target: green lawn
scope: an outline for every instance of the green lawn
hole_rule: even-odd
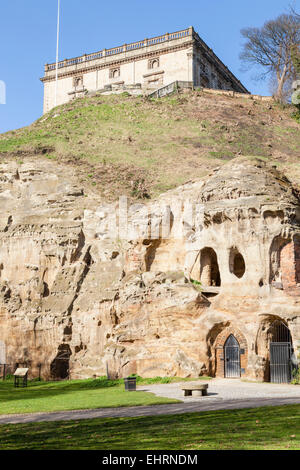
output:
[[[35,450],[40,449],[63,450],[79,449],[96,450],[208,450],[224,449],[277,450],[300,449],[300,406],[295,404],[290,406],[270,407],[251,409],[216,411],[168,416],[130,418],[109,418],[78,421],[37,423],[0,426],[0,449],[5,450],[30,449]]]
[[[14,388],[12,380],[0,381],[0,414],[11,414],[69,410],[80,409],[88,409],[104,407],[112,407],[142,405],[149,405],[178,402],[177,400],[157,397],[151,393],[140,391],[136,393],[129,392],[125,392],[123,380],[110,381],[103,377],[96,379],[79,380],[56,382],[44,382],[32,381],[28,383],[28,388]],[[139,377],[137,380],[138,385],[145,385],[153,383],[168,383],[172,381],[179,381],[184,379],[172,378],[165,378],[143,379]]]

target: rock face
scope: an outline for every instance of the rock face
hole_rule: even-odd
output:
[[[270,343],[289,342],[296,355],[300,332],[300,198],[288,180],[274,168],[268,168],[263,161],[240,158],[216,170],[206,180],[189,183],[144,205],[127,206],[125,199],[108,206],[95,195],[85,195],[71,169],[50,161],[28,159],[25,164],[3,163],[0,172],[1,241],[0,246],[0,362],[6,362],[13,370],[15,363],[26,363],[30,368],[31,375],[36,376],[40,368],[43,377],[57,379],[90,377],[108,374],[112,377],[122,377],[134,372],[144,376],[170,375],[187,376],[211,375],[230,376],[236,373],[243,377],[270,380]],[[239,352],[235,358],[229,357],[229,351]]]

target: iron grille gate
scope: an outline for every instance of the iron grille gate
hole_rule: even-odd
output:
[[[239,343],[233,335],[230,335],[225,344],[224,350],[225,354],[225,378],[233,378],[240,377],[241,373],[240,360],[240,350]]]
[[[6,346],[4,342],[2,341],[0,341],[0,364],[6,364]]]
[[[270,381],[274,383],[287,383],[291,381],[292,377],[292,366],[291,362],[292,346],[290,342],[270,342]]]

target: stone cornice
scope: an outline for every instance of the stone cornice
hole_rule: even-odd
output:
[[[77,75],[104,69],[120,65],[150,58],[165,54],[179,50],[186,49],[193,46],[195,40],[191,39],[190,41],[175,45],[164,48],[160,50],[155,50],[140,54],[138,54],[135,56],[125,57],[121,59],[120,58],[103,64],[92,65],[87,67],[70,71],[63,72],[58,74],[59,79],[63,78],[72,77]],[[39,78],[43,82],[49,82],[55,80],[55,73],[51,76]]]

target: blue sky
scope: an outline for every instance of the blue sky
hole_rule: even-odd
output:
[[[97,0],[61,0],[62,6],[61,37],[60,60],[67,58],[107,48],[153,36],[182,29],[192,25],[198,33],[252,93],[269,94],[268,83],[256,82],[252,79],[254,72],[242,72],[239,57],[243,42],[240,33],[241,28],[249,26],[261,26],[265,21],[287,11],[291,3],[299,10],[300,0],[209,0],[153,0],[149,2],[138,0],[116,0],[112,2]],[[43,87],[39,79],[43,74],[44,63],[55,61],[57,0],[11,0],[1,2],[0,21],[0,49],[1,55],[0,80],[5,82],[7,91],[6,104],[0,104],[0,133],[30,124],[42,114]]]

